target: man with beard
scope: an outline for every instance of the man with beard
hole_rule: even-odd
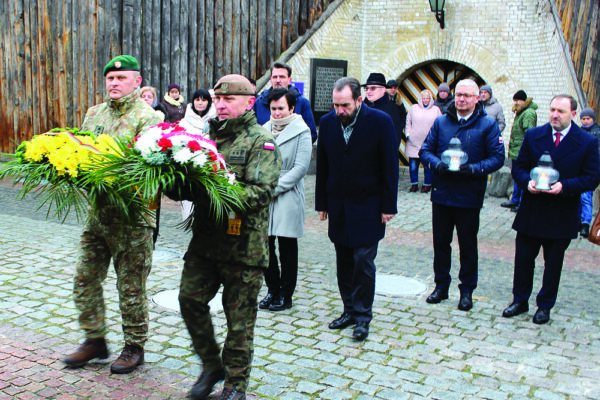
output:
[[[343,77],[335,83],[333,91],[333,110],[321,118],[317,151],[317,165],[315,207],[322,221],[329,219],[328,235],[335,247],[338,285],[344,308],[341,316],[329,324],[329,329],[342,329],[356,324],[352,337],[362,342],[368,335],[375,289],[375,259],[379,241],[384,237],[386,225],[397,212],[398,166],[398,143],[391,118],[387,114],[364,105],[360,93],[360,83],[355,78]]]

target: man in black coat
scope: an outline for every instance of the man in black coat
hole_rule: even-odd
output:
[[[577,103],[571,95],[558,95],[553,98],[550,105],[550,122],[542,126],[527,130],[517,158],[513,166],[512,175],[515,181],[523,190],[523,196],[512,227],[517,233],[515,241],[515,259],[512,304],[503,311],[503,316],[509,318],[528,311],[529,307],[528,303],[533,287],[533,280],[536,258],[542,247],[544,256],[544,270],[542,287],[538,293],[536,301],[538,308],[532,320],[537,324],[546,324],[550,318],[550,309],[555,306],[565,252],[571,240],[577,238],[580,220],[578,214],[581,193],[595,189],[600,182],[600,159],[598,149],[598,139],[571,122],[576,115]],[[550,190],[543,191],[536,188],[536,183],[530,176],[531,170],[536,167],[540,158],[545,152],[549,153],[559,174],[559,181],[551,185]]]
[[[323,221],[329,218],[329,238],[335,244],[338,285],[344,306],[343,314],[329,325],[329,329],[342,329],[356,324],[353,335],[356,340],[364,340],[368,335],[375,289],[375,259],[379,241],[385,236],[385,226],[397,212],[397,198],[399,170],[398,159],[398,144],[391,119],[387,114],[364,105],[360,93],[360,84],[356,79],[345,77],[335,83],[333,93],[333,110],[321,118],[317,146],[317,166],[315,196],[315,207]]]
[[[361,86],[365,89],[366,95],[365,104],[372,108],[374,108],[384,112],[390,116],[393,122],[398,144],[400,144],[402,139],[404,139],[404,132],[403,132],[406,121],[406,117],[402,120],[399,110],[395,103],[391,101],[386,90],[388,87],[384,75],[380,73],[371,73],[368,78],[366,83]]]

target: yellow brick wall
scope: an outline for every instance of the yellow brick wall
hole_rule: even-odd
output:
[[[305,94],[310,93],[310,58],[348,59],[348,74],[364,82],[371,72],[383,72],[387,79],[402,78],[415,67],[434,60],[450,60],[470,67],[491,85],[495,96],[503,106],[507,122],[504,134],[508,139],[513,119],[512,95],[521,88],[539,105],[538,124],[547,123],[549,103],[552,96],[559,93],[577,94],[568,67],[571,60],[562,49],[548,0],[446,0],[446,27],[441,31],[427,0],[347,0],[332,14],[324,24],[288,62],[294,69],[293,80],[305,82]]]

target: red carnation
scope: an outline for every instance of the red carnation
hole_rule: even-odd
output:
[[[163,122],[156,125],[156,126],[163,130],[166,130],[170,128],[171,126],[171,124],[167,122]]]
[[[210,155],[210,159],[213,161],[217,161],[218,158],[217,155],[213,152],[211,150]]]
[[[188,148],[193,151],[197,151],[201,150],[201,146],[200,145],[197,141],[193,140],[188,142]]]
[[[170,139],[162,137],[157,143],[161,148],[161,151],[165,151],[170,148],[172,148],[173,145]]]

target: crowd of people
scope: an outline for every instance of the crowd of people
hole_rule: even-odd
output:
[[[292,67],[278,62],[271,67],[270,88],[257,96],[253,80],[237,74],[223,75],[211,89],[198,89],[186,105],[179,85],[171,84],[160,102],[155,88],[141,85],[140,67],[136,58],[124,54],[111,60],[103,69],[108,100],[87,110],[81,129],[129,138],[162,121],[179,124],[191,133],[212,140],[244,188],[242,198],[247,208],[230,213],[228,224],[217,223],[208,215],[209,198],[201,186],[164,195],[183,203],[183,218],[192,217],[192,236],[184,260],[179,297],[180,311],[203,369],[188,397],[207,400],[217,382],[225,381],[220,400],[245,400],[252,363],[254,332],[258,309],[279,312],[292,308],[298,273],[298,240],[303,236],[305,203],[304,182],[316,140],[315,211],[328,225],[328,235],[335,248],[337,280],[343,312],[327,326],[334,330],[352,327],[354,340],[366,340],[372,320],[378,243],[384,238],[386,226],[397,213],[400,143],[405,140],[410,172],[410,192],[418,192],[419,165],[424,167],[423,193],[430,193],[432,212],[434,290],[425,300],[433,305],[449,298],[452,238],[456,229],[460,254],[458,310],[470,311],[478,278],[478,235],[480,216],[489,175],[505,164],[505,147],[501,133],[505,126],[503,110],[488,84],[480,88],[472,79],[461,80],[454,85],[454,93],[445,81],[438,86],[437,99],[430,90],[421,90],[417,102],[406,112],[395,80],[386,81],[382,73],[372,72],[363,84],[351,77],[339,78],[332,90],[332,110],[320,119],[318,134],[309,101],[291,84]],[[509,318],[528,311],[536,258],[542,247],[546,266],[533,323],[546,324],[556,300],[565,251],[577,234],[587,235],[592,216],[591,195],[600,182],[599,131],[594,110],[587,108],[581,112],[582,129],[573,123],[578,103],[569,95],[555,95],[550,104],[549,123],[537,127],[537,104],[521,89],[513,95],[515,115],[508,150],[515,184],[511,201],[501,204],[516,212],[513,299],[502,315]],[[152,265],[154,218],[146,218],[131,226],[123,223],[111,208],[92,209],[82,234],[74,285],[74,297],[85,339],[78,349],[64,358],[65,365],[78,369],[93,359],[108,357],[102,285],[112,258],[116,272],[124,340],[123,351],[110,367],[113,374],[128,374],[144,362],[144,347],[148,333],[148,305],[145,284]],[[547,190],[538,189],[530,173],[545,152],[550,155],[561,178]],[[222,286],[227,332],[222,351],[216,340],[208,304]],[[462,152],[461,162],[455,164],[448,156],[450,149]],[[262,300],[257,299],[264,278],[269,292]]]

